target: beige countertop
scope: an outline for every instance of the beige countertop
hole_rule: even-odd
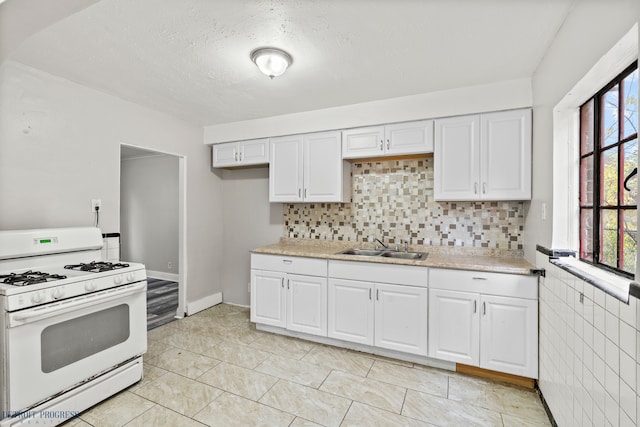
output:
[[[313,240],[309,239],[282,238],[278,243],[254,249],[251,253],[317,258],[339,260],[410,265],[429,267],[529,275],[535,267],[523,258],[521,252],[481,248],[444,247],[434,246],[410,246],[409,250],[415,252],[428,252],[426,260],[413,260],[395,259],[377,256],[365,256],[341,255],[337,253],[350,248],[373,248],[372,243]]]

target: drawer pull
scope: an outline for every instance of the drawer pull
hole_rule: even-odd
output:
[[[283,263],[286,264],[292,264],[293,261],[288,259],[283,259]]]
[[[487,280],[487,278],[481,277],[472,277],[473,280]]]

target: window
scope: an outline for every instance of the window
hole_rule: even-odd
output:
[[[580,107],[580,259],[630,277],[635,274],[637,243],[637,217],[638,115],[638,69],[636,61]]]

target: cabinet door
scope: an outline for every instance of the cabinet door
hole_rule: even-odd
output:
[[[255,270],[251,269],[251,295],[250,318],[252,322],[286,328],[286,303],[285,274],[271,271]]]
[[[315,335],[327,336],[327,281],[326,277],[307,276],[299,275],[287,275],[286,279],[286,284],[288,296],[287,301],[287,329]]]
[[[302,174],[303,162],[303,147],[301,134],[278,138],[272,138],[270,141],[270,161],[269,176],[270,202],[293,202],[302,201],[303,173]]]
[[[215,144],[212,147],[212,165],[214,168],[218,167],[222,167],[237,166],[238,156],[237,143],[233,143]]]
[[[537,333],[538,329],[537,300],[532,300],[485,295],[481,295],[482,308],[480,342],[480,367],[487,369],[533,378],[537,378],[538,372],[538,346]]]
[[[374,345],[380,347],[420,355],[427,356],[427,311],[428,293],[426,288],[385,284],[375,284],[375,334]]]
[[[431,153],[434,151],[433,140],[434,136],[433,123],[432,119],[422,121],[393,124],[385,126],[385,155]]]
[[[332,338],[369,345],[374,345],[374,322],[373,287],[371,283],[357,281],[336,279],[329,279],[328,288],[328,336]]]
[[[374,126],[368,127],[349,129],[342,132],[343,143],[342,152],[342,157],[346,159],[351,158],[374,157],[384,155],[384,126]]]
[[[479,366],[480,359],[479,354],[479,328],[480,324],[478,311],[479,305],[479,294],[435,289],[429,289],[429,357],[475,366]]]
[[[304,181],[303,198],[305,202],[342,202],[344,197],[343,190],[343,170],[345,161],[341,158],[341,132],[326,132],[303,135],[303,154],[304,158],[303,167]]]
[[[260,139],[239,142],[239,161],[242,165],[269,164],[269,138],[264,138]]]
[[[480,171],[481,193],[482,198],[486,200],[531,200],[531,109],[520,110],[483,114],[481,120],[481,156]]]
[[[434,170],[434,200],[452,200],[456,201],[469,200],[476,200],[480,197],[479,168],[479,136],[480,117],[476,115],[436,120],[435,129]]]

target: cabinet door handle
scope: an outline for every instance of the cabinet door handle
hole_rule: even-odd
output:
[[[239,161],[242,161],[243,153],[241,150],[239,153]]]
[[[283,289],[284,287],[284,276],[281,280],[281,285]]]
[[[390,148],[390,141],[391,140],[387,139],[387,142],[386,147],[388,151]]]
[[[473,305],[473,313],[475,314],[477,311],[477,300],[474,300]]]
[[[287,279],[287,289],[290,289],[290,279]]]
[[[298,191],[298,196],[300,199],[301,195],[301,188],[299,188]]]
[[[372,290],[373,289],[369,288],[369,298],[371,301],[372,297]]]
[[[477,194],[478,192],[478,184],[476,181],[474,184],[474,194]]]
[[[237,161],[238,161],[238,154],[236,150],[234,148],[234,160]]]
[[[482,186],[483,190],[483,194],[486,194],[486,182],[483,182],[483,188]]]
[[[482,307],[483,305],[483,315],[486,315],[486,302],[483,302]]]
[[[376,292],[376,300],[379,300],[379,289],[377,289]]]
[[[307,195],[307,188],[305,188],[304,191],[304,196],[306,199]]]
[[[384,142],[385,141],[381,140],[380,145],[380,150],[383,151],[384,149],[384,145],[383,147]]]

